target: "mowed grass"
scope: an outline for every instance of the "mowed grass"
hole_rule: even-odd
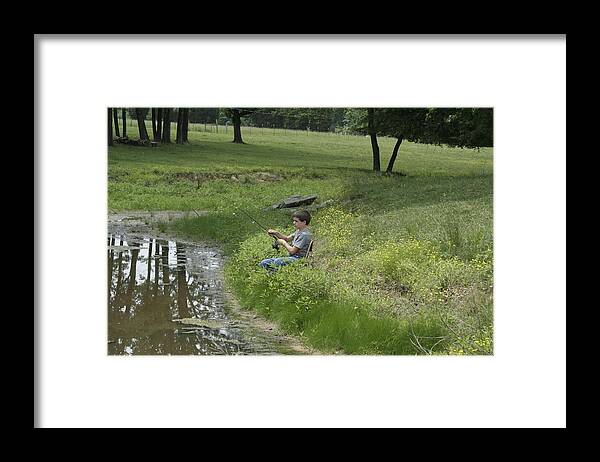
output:
[[[168,225],[171,230],[200,240],[211,239],[221,244],[229,258],[226,274],[242,305],[279,321],[287,330],[306,337],[306,341],[325,352],[364,354],[491,354],[492,348],[493,149],[470,150],[428,146],[403,142],[393,171],[403,175],[376,175],[371,170],[372,158],[369,138],[363,137],[254,128],[243,128],[244,146],[232,143],[232,129],[204,132],[201,124],[189,130],[190,145],[172,145],[150,148],[116,145],[108,150],[108,198],[110,210],[207,210],[206,217],[189,214],[189,218]],[[263,210],[293,194],[318,194],[317,204],[330,200],[331,206],[315,211],[311,225],[316,239],[315,258],[310,267],[287,267],[269,279],[255,263],[274,254],[268,237],[234,208],[243,208],[263,224],[292,233],[290,210]],[[384,171],[396,140],[380,138],[381,166]],[[128,127],[129,137],[137,138],[137,127]]]

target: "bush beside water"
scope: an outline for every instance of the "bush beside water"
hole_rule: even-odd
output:
[[[319,243],[319,255],[311,262],[303,261],[282,267],[272,275],[257,265],[260,260],[276,255],[275,251],[265,252],[270,246],[270,239],[265,234],[255,234],[244,240],[226,265],[226,276],[240,296],[242,305],[280,323],[283,328],[304,337],[308,343],[325,353],[368,354],[492,354],[491,315],[480,312],[481,306],[473,306],[473,291],[479,295],[478,302],[491,299],[489,292],[491,281],[491,253],[483,253],[471,262],[465,262],[456,257],[446,257],[435,243],[413,238],[380,242],[371,234],[363,237],[354,231],[352,213],[339,209],[329,209],[315,215],[313,231]],[[378,288],[394,293],[393,299],[401,299],[418,308],[401,316],[392,312],[383,313],[374,305],[379,302],[368,294]],[[463,322],[468,318],[474,325]],[[491,312],[491,303],[486,308]]]

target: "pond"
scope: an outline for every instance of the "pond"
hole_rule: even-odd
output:
[[[107,243],[108,271],[108,355],[228,355],[251,354],[296,354],[281,338],[255,328],[247,322],[247,317],[236,316],[224,291],[222,271],[223,258],[218,248],[119,230],[111,233],[109,228]]]

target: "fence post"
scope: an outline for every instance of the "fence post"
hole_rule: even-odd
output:
[[[216,133],[218,133],[218,119],[216,119],[215,122],[216,129]]]

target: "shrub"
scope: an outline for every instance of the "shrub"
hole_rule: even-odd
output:
[[[226,264],[227,279],[233,283],[243,304],[276,321],[285,329],[303,335],[314,346],[324,351],[344,352],[348,354],[433,354],[446,350],[452,354],[487,354],[491,347],[486,334],[470,330],[458,330],[458,341],[450,336],[442,319],[435,316],[435,311],[440,308],[446,311],[447,323],[454,324],[453,318],[471,302],[460,298],[481,281],[491,264],[489,251],[481,254],[468,264],[455,257],[445,257],[433,242],[411,238],[385,242],[371,250],[353,258],[332,254],[330,259],[342,264],[334,267],[343,270],[343,274],[301,261],[280,267],[272,274],[257,265],[262,259],[282,254],[271,249],[269,237],[263,234],[255,234],[240,242],[235,253]],[[376,301],[369,297],[367,285],[373,277],[389,287],[408,289],[408,295],[422,308],[411,314],[409,319],[382,314],[376,317]],[[329,214],[321,224],[326,235],[332,237],[336,227],[351,220],[350,214],[338,211]],[[359,271],[367,275],[358,286],[346,286],[347,278]],[[472,314],[466,312],[461,314],[481,318],[480,300],[473,300],[475,306]]]
[[[409,291],[414,296],[425,302],[442,302],[457,288],[468,286],[481,280],[482,274],[479,267],[465,263],[456,257],[445,258],[433,243],[412,238],[398,241],[389,241],[384,243],[377,248],[364,254],[362,258],[365,270],[369,271],[387,287]]]
[[[339,208],[329,208],[319,213],[318,217],[318,221],[313,227],[321,242],[323,242],[323,246],[330,253],[342,256],[355,252],[355,243],[353,239],[352,227],[355,217],[351,214]]]
[[[447,350],[449,355],[489,355],[493,354],[493,329],[492,325],[488,325],[472,334],[464,337],[457,337],[452,345]]]
[[[475,268],[482,277],[482,280],[486,282],[491,282],[493,278],[493,251],[491,246],[485,250],[479,253],[472,259],[470,263],[473,268]]]
[[[329,295],[329,289],[330,283],[324,271],[316,268],[309,268],[299,263],[295,263],[280,268],[273,274],[268,277],[268,285],[271,292],[276,299],[282,303],[291,303],[298,307],[299,310],[308,310],[319,301],[326,300]]]

